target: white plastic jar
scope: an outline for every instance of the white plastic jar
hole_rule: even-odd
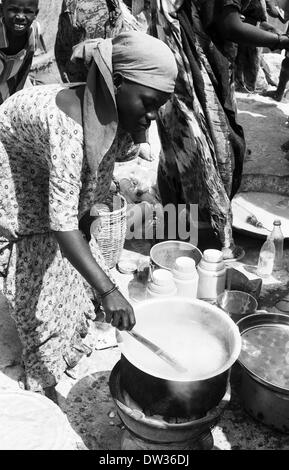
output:
[[[176,259],[174,266],[172,270],[172,274],[177,288],[177,295],[183,297],[197,298],[197,293],[198,287],[199,275],[196,268],[195,260],[189,257],[182,256]]]
[[[204,251],[203,256],[197,268],[199,279],[197,297],[199,299],[213,301],[217,299],[218,295],[222,293],[225,289],[227,268],[226,267],[223,259],[223,255],[221,251],[213,249],[209,249]]]
[[[147,287],[147,298],[164,297],[173,296],[177,295],[177,288],[174,281],[173,276],[171,272],[165,269],[157,269],[153,271],[151,276],[152,278]]]

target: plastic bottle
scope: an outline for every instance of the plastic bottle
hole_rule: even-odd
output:
[[[275,219],[273,225],[273,229],[271,233],[270,237],[273,241],[275,246],[275,254],[274,269],[281,269],[283,264],[283,254],[284,238],[281,227],[281,222],[279,219]]]
[[[260,277],[265,278],[271,275],[273,270],[275,255],[275,245],[272,239],[271,238],[271,233],[267,238],[264,244],[262,245],[259,256],[257,269],[257,273]]]
[[[225,290],[226,278],[226,273],[227,269],[224,262],[222,252],[218,250],[212,249],[208,249],[203,252],[203,256],[197,268],[199,276],[199,281],[198,285],[197,298],[205,300],[212,301],[216,300],[219,294],[220,294]]]
[[[177,288],[174,282],[173,276],[171,272],[165,269],[157,269],[152,272],[151,280],[148,284],[147,289],[147,298],[162,297],[166,297],[173,296],[177,295]]]
[[[197,298],[197,293],[199,277],[196,267],[195,260],[189,257],[184,256],[176,259],[174,266],[172,270],[172,274],[177,288],[177,295],[183,297]]]

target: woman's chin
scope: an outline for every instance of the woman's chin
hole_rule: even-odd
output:
[[[146,130],[144,129],[140,129],[142,130],[135,130],[130,132],[131,136],[133,140],[134,144],[139,144],[147,142]]]

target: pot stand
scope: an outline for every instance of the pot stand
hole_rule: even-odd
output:
[[[213,437],[211,431],[220,418],[231,397],[230,385],[228,384],[227,391],[217,406],[208,411],[202,418],[179,423],[170,423],[164,420],[160,417],[146,416],[140,409],[132,408],[132,401],[121,385],[120,375],[120,361],[114,367],[110,375],[109,384],[111,394],[117,409],[118,414],[125,427],[121,440],[121,450],[211,450],[214,445]]]

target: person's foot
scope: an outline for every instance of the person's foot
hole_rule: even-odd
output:
[[[237,83],[235,85],[235,91],[238,92],[243,93],[247,93],[251,94],[254,93],[254,90],[249,89],[245,84]]]
[[[262,96],[269,97],[275,100],[276,101],[280,102],[281,101],[283,97],[283,93],[280,94],[277,90],[270,90],[262,93]]]

